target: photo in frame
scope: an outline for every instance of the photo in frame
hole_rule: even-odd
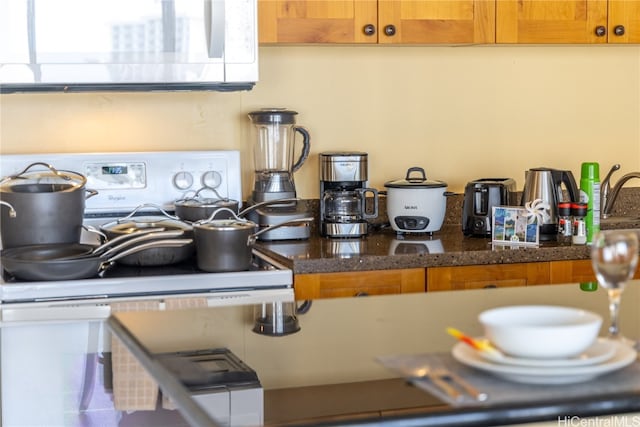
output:
[[[525,207],[503,206],[494,206],[492,209],[492,243],[496,244],[509,245],[535,246],[539,244],[539,236],[538,217],[529,213]]]

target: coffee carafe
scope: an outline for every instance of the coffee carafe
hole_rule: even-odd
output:
[[[247,218],[257,223],[261,229],[289,221],[312,216],[305,201],[293,200],[297,197],[293,176],[294,172],[298,170],[308,157],[310,149],[310,135],[306,129],[295,124],[296,111],[279,108],[269,108],[248,113],[254,126],[255,140],[253,149],[255,170],[253,191],[248,201],[249,206],[265,202],[273,203],[259,207],[247,213]],[[310,237],[310,226],[286,225],[261,234],[257,239],[270,241],[277,240],[306,239]],[[298,134],[302,136],[302,144],[299,157],[295,160],[295,141]]]
[[[557,206],[559,202],[566,201],[562,189],[562,183],[568,192],[569,201],[578,201],[579,194],[575,179],[571,171],[541,167],[537,168],[533,168],[525,172],[525,181],[522,198],[522,206],[530,206],[535,203],[535,208],[540,209],[539,222],[539,240],[556,240],[558,223]]]
[[[378,195],[377,190],[367,187],[368,173],[367,169],[368,161],[368,153],[356,152],[326,152],[320,154],[320,231],[323,236],[334,237],[359,237],[367,234],[368,226],[367,220],[378,217]],[[368,208],[367,201],[367,195],[372,199],[372,206]]]

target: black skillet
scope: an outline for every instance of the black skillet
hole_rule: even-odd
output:
[[[178,239],[174,237],[167,239],[163,239],[163,233],[151,233],[128,240],[99,255],[94,255],[92,252],[96,246],[81,244],[56,244],[30,245],[5,249],[0,252],[3,268],[12,276],[20,280],[38,281],[73,280],[97,277],[118,259],[150,248],[163,247],[177,247],[192,244],[192,239]],[[175,232],[166,236],[172,236]]]

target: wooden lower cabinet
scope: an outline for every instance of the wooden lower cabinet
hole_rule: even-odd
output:
[[[550,283],[552,284],[575,283],[596,281],[595,273],[593,272],[591,260],[576,260],[554,261],[550,262]],[[636,269],[634,279],[640,279],[640,269]]]
[[[373,295],[394,294],[416,292],[425,292],[425,268],[415,268],[413,269],[402,269],[348,272],[305,274],[295,274],[294,279],[294,287],[296,300],[303,300],[323,298],[347,297]]]
[[[536,263],[523,263],[442,267],[433,267],[427,268],[427,292],[489,288],[524,286],[550,283],[549,262],[538,262]]]
[[[564,260],[561,261],[442,267],[349,272],[308,274],[298,274],[293,278],[296,300],[390,294],[459,290],[573,283],[596,281],[590,260]],[[637,269],[634,278],[640,280],[640,269]]]

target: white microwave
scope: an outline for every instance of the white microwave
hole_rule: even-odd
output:
[[[135,90],[210,90],[227,91],[252,89],[258,77],[257,0],[1,0],[0,5],[0,93],[44,91]]]

